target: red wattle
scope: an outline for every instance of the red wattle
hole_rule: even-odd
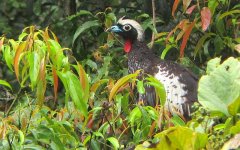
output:
[[[130,51],[132,47],[132,41],[130,40],[126,40],[124,46],[124,50],[126,53],[130,52]]]

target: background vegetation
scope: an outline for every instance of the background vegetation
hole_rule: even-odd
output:
[[[145,0],[102,0],[71,0],[67,1],[59,0],[2,0],[0,6],[0,63],[0,149],[138,149],[233,149],[239,147],[240,117],[240,67],[239,56],[240,48],[239,27],[240,5],[237,0],[213,0],[209,1],[199,0],[157,0],[153,1]],[[176,61],[189,68],[200,77],[198,93],[199,104],[193,106],[194,111],[191,120],[187,122],[180,116],[169,116],[163,107],[164,99],[164,91],[160,83],[150,76],[148,78],[148,84],[154,85],[160,96],[162,104],[154,108],[147,106],[142,106],[134,103],[134,94],[128,83],[133,83],[139,92],[144,92],[143,83],[136,79],[138,72],[127,75],[127,60],[122,48],[121,39],[103,31],[113,24],[121,17],[125,15],[140,22],[146,33],[146,42],[160,58]]]

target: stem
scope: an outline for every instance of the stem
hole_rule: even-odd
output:
[[[154,29],[156,29],[156,19],[155,8],[156,10],[155,4],[155,0],[152,0],[152,11],[153,25]],[[153,33],[152,31],[152,37],[150,45],[150,48],[152,48],[154,43],[155,35],[154,31]]]
[[[22,90],[22,88],[20,88],[16,96],[10,106],[5,114],[5,118],[6,117],[8,116],[11,109],[18,98]]]

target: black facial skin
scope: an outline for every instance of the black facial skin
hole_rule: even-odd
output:
[[[137,32],[135,28],[134,28],[130,25],[128,25],[132,27],[131,28],[129,31],[125,31],[123,28],[124,25],[118,24],[116,25],[124,32],[120,32],[116,33],[118,34],[122,37],[123,37],[124,40],[130,40],[135,41],[137,38]]]

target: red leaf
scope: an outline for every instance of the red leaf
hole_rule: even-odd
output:
[[[186,14],[190,15],[194,9],[195,9],[197,5],[195,5],[191,6],[191,7],[187,9]]]
[[[56,103],[57,98],[58,84],[58,78],[55,67],[53,65],[52,70],[54,85],[54,99]]]
[[[172,8],[172,15],[174,18],[174,14],[179,4],[179,0],[175,0]]]
[[[201,14],[202,30],[205,31],[206,31],[206,30],[208,27],[211,21],[211,12],[209,8],[208,7],[204,7],[203,9],[202,7]]]
[[[180,49],[180,58],[183,58],[184,56],[184,50],[186,46],[186,44],[189,38],[191,32],[196,22],[196,20],[190,24],[187,29],[183,37],[182,43]]]

